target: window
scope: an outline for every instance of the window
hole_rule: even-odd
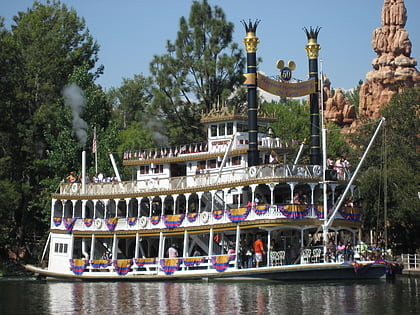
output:
[[[247,132],[248,130],[248,126],[246,124],[242,123],[238,123],[238,131],[241,132]]]
[[[225,124],[220,124],[219,127],[219,136],[224,136],[225,134]]]
[[[140,174],[149,174],[149,167],[148,165],[146,166],[140,166]]]
[[[211,130],[211,137],[216,137],[217,135],[217,125],[212,125],[210,126]]]
[[[211,159],[213,160],[209,160],[209,168],[216,168],[216,162],[217,164],[216,159]]]
[[[232,165],[240,165],[241,163],[241,156],[236,156],[232,157]]]
[[[55,253],[63,253],[63,254],[67,253],[68,249],[68,244],[66,243],[55,243],[54,250]]]
[[[233,124],[234,123],[231,122],[227,123],[227,135],[233,135]]]
[[[155,165],[154,173],[156,174],[161,173],[163,173],[163,165],[161,164],[157,164],[159,165]]]

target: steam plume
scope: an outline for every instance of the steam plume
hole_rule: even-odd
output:
[[[62,93],[64,98],[65,105],[70,107],[72,111],[73,119],[73,127],[75,130],[79,143],[83,146],[85,146],[87,138],[87,131],[88,125],[80,116],[83,110],[85,103],[85,98],[84,91],[78,86],[74,82],[64,88]]]

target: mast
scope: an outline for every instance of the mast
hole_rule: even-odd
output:
[[[260,20],[256,20],[253,24],[250,19],[247,25],[246,21],[241,21],[244,26],[247,34],[243,41],[245,45],[247,53],[247,77],[254,78],[247,84],[248,96],[248,130],[249,138],[248,161],[248,166],[257,166],[259,163],[259,155],[257,138],[258,134],[257,114],[258,110],[257,101],[256,67],[256,52],[259,41],[258,37],[256,37],[256,30]]]

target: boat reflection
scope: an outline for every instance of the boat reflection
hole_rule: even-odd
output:
[[[373,310],[380,303],[387,304],[386,296],[378,296],[375,303],[371,298],[367,299],[375,290],[383,291],[386,286],[390,291],[394,286],[383,280],[314,283],[292,283],[244,281],[240,282],[153,282],[146,283],[130,282],[47,282],[49,307],[46,312],[52,314],[98,314],[102,312],[141,314],[155,313],[164,314],[194,314],[198,313],[219,314],[266,314],[319,312],[326,313],[344,313]]]

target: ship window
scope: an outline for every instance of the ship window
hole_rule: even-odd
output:
[[[238,131],[241,132],[247,132],[248,130],[248,126],[246,124],[240,123],[238,125]]]
[[[232,165],[240,165],[241,163],[241,156],[236,156],[232,157]]]
[[[211,136],[213,137],[217,136],[217,125],[211,125]]]
[[[55,253],[67,253],[68,249],[68,244],[64,243],[55,243],[54,250]]]
[[[213,160],[209,160],[209,168],[216,168],[216,159],[211,159]]]
[[[156,166],[155,164],[154,172],[155,174],[162,173],[163,173],[163,165],[161,164],[157,164]]]
[[[227,135],[232,135],[233,133],[233,123],[231,122],[229,123],[227,123]]]
[[[140,166],[140,174],[149,174],[149,167],[148,165],[146,166]]]
[[[224,136],[225,134],[225,124],[220,124],[219,127],[219,136]]]

